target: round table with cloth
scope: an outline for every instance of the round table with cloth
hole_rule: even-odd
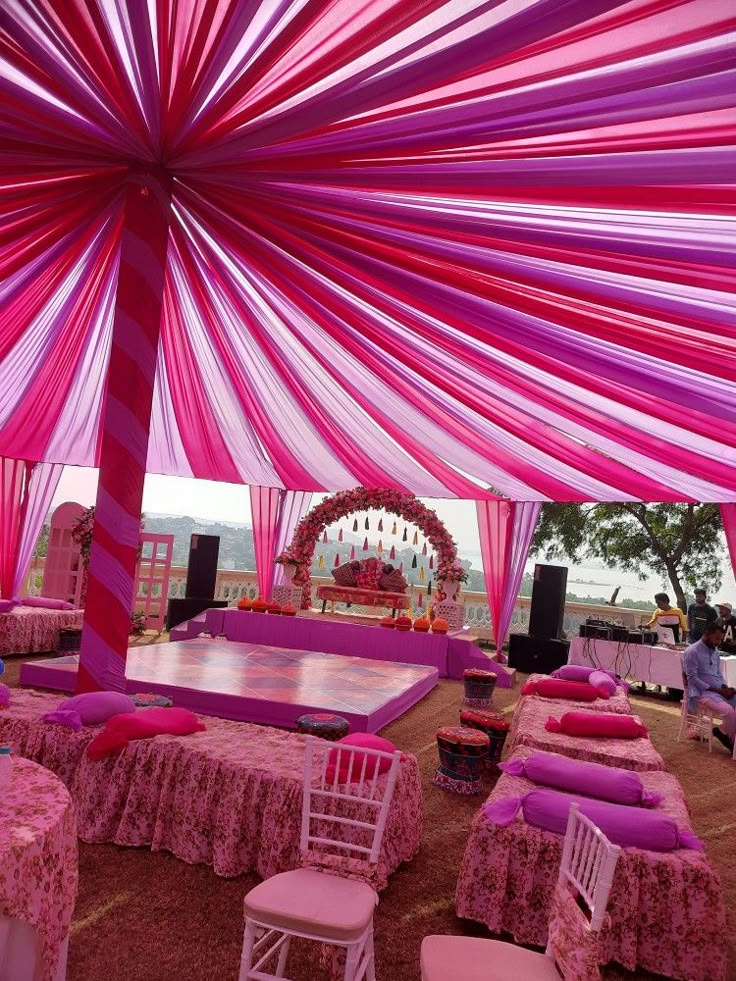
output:
[[[78,859],[75,813],[68,791],[56,776],[36,763],[19,757],[13,757],[11,780],[0,796],[0,981],[58,981],[66,976],[66,954],[69,930],[77,893]]]
[[[482,788],[481,780],[482,770],[489,751],[489,738],[486,733],[474,728],[447,725],[439,728],[436,735],[439,759],[439,766],[433,780],[434,784],[444,789],[463,795],[471,795],[480,793]]]
[[[300,716],[296,721],[296,727],[298,732],[306,735],[310,735],[331,741],[337,741],[348,735],[350,730],[350,725],[347,719],[333,713],[314,713]]]

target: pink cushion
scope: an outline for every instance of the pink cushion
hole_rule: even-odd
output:
[[[648,730],[638,719],[630,715],[621,715],[610,713],[599,713],[588,711],[567,712],[558,720],[552,717],[548,718],[545,728],[551,732],[562,732],[569,735],[584,737],[594,737],[628,739],[633,739],[648,736]]]
[[[515,757],[504,763],[499,764],[499,768],[510,775],[523,777],[535,783],[615,803],[633,806],[653,806],[661,801],[661,795],[648,792],[644,789],[639,773],[570,758],[546,752],[536,752],[525,759]]]
[[[615,696],[617,691],[617,684],[608,673],[601,671],[593,671],[589,677],[588,683],[596,689],[597,689],[601,696],[606,698]]]
[[[21,600],[21,604],[25,606],[49,609],[54,610],[72,610],[76,608],[72,604],[64,600],[53,598],[28,596]]]
[[[593,821],[613,844],[661,852],[673,851],[679,848],[690,848],[702,850],[704,846],[692,832],[679,829],[673,819],[659,811],[642,809],[568,794],[546,789],[538,789],[518,798],[506,798],[486,805],[482,810],[488,820],[501,826],[510,825],[522,807],[524,819],[528,824],[561,835],[565,833],[571,803],[578,804],[581,813]]]
[[[206,726],[189,710],[181,708],[147,708],[128,714],[119,714],[109,719],[104,730],[91,741],[87,748],[87,754],[90,759],[97,760],[124,749],[130,741],[165,734],[181,736],[205,730]]]
[[[407,581],[397,568],[391,571],[382,575],[379,581],[379,589],[388,592],[404,593],[407,588]]]
[[[11,612],[18,604],[16,600],[10,599],[0,599],[0,614],[5,613]]]
[[[336,584],[345,587],[352,587],[356,586],[356,573],[349,562],[343,564],[332,570],[332,574]]]
[[[339,753],[338,748],[333,748],[330,753],[326,775],[329,782],[334,780],[339,757],[338,783],[345,783],[359,780],[362,771],[363,761],[366,754],[357,752],[351,757],[348,752]],[[356,747],[388,753],[396,752],[396,746],[388,740],[370,733],[355,733],[338,740],[335,746]],[[375,757],[369,757],[366,764],[365,778],[372,778],[375,771]],[[391,763],[390,759],[381,757],[378,761],[378,770],[379,774],[387,771],[390,767]]]
[[[527,681],[522,690],[522,695],[539,695],[543,697],[565,699],[591,702],[599,697],[609,698],[607,694],[602,696],[598,689],[585,682],[578,682],[548,678],[543,678],[536,681]]]
[[[135,705],[132,699],[124,693],[111,691],[100,691],[80,694],[64,700],[55,710],[42,716],[42,721],[63,725],[78,731],[85,725],[94,725],[103,723],[114,716],[135,711]]]
[[[574,664],[565,664],[551,673],[551,677],[571,681],[588,681],[591,674],[597,671],[602,671],[615,681],[615,675],[610,671],[589,666]]]

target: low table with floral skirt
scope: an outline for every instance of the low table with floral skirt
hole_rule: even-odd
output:
[[[327,602],[331,603],[333,607],[335,602],[343,602],[349,606],[354,605],[388,608],[395,612],[399,609],[408,609],[412,603],[409,594],[341,586],[320,585],[317,589],[317,598],[322,600],[322,613],[325,612]]]
[[[16,606],[11,612],[0,614],[0,655],[41,653],[57,651],[59,646],[59,633],[62,628],[82,628],[83,610],[53,610],[35,607]]]

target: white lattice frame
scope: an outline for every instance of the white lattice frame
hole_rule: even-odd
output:
[[[435,603],[434,608],[435,616],[447,619],[449,630],[461,630],[465,624],[465,605],[454,601],[443,600]]]
[[[294,586],[287,584],[282,584],[274,587],[272,593],[272,601],[283,606],[290,605],[299,610],[301,605],[303,588],[299,586]]]
[[[170,575],[173,556],[174,535],[142,533],[140,537],[141,549],[141,557],[136,568],[134,603],[136,611],[143,612],[146,618],[146,628],[160,631],[164,629],[168,600]],[[145,554],[150,543],[151,549],[151,557]]]

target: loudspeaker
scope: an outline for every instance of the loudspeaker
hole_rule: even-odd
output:
[[[201,599],[214,597],[215,593],[220,540],[219,536],[193,534],[191,537],[186,586],[186,598],[194,598]]]
[[[570,642],[553,639],[539,639],[523,634],[510,634],[508,666],[524,673],[541,673],[548,674],[567,663]]]
[[[179,598],[169,600],[167,611],[166,630],[169,631],[180,624],[197,616],[208,609],[227,607],[227,601],[216,601],[205,598],[189,598],[183,599]]]
[[[540,639],[557,639],[561,637],[563,625],[567,578],[568,571],[567,567],[535,564],[529,626],[529,635]]]

